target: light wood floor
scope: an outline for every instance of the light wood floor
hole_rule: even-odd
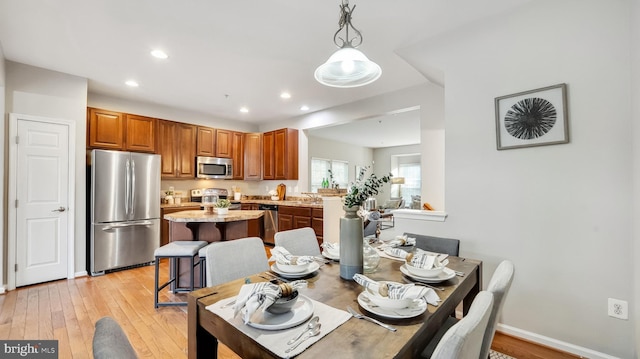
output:
[[[147,266],[111,273],[97,277],[83,277],[72,280],[62,280],[20,288],[0,296],[0,339],[58,340],[60,358],[92,358],[92,340],[95,322],[103,316],[111,316],[119,322],[127,334],[140,358],[165,358],[178,359],[187,357],[187,318],[186,307],[162,307],[154,310],[153,299],[154,266]],[[498,335],[494,341],[497,350],[517,358],[528,359],[576,358],[510,337]],[[238,359],[237,355],[224,346],[219,345],[219,359]],[[165,294],[161,300],[185,298],[185,294]],[[166,274],[168,265],[164,260],[161,265],[161,273]]]

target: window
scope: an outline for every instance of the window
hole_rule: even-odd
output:
[[[333,181],[337,183],[340,188],[347,188],[348,182],[348,162],[344,161],[318,158],[311,158],[311,183],[310,188],[311,192],[317,192],[317,188],[322,188],[322,183],[324,179],[329,179],[329,170],[331,170],[333,174]]]
[[[396,198],[401,197],[404,201],[404,206],[408,208],[420,209],[421,205],[420,194],[421,196],[421,174],[420,155],[394,155],[392,158],[392,172],[397,179],[404,179],[398,184],[393,184],[391,187],[391,196]],[[412,196],[417,196],[417,202],[413,203]]]

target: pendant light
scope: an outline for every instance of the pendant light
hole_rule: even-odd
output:
[[[382,71],[379,65],[371,61],[360,51],[355,48],[362,44],[362,34],[351,23],[352,14],[355,9],[355,4],[352,9],[349,7],[348,0],[343,0],[340,9],[339,28],[334,35],[333,41],[339,48],[327,61],[316,69],[314,76],[317,81],[327,86],[343,88],[348,88],[366,85],[375,81],[381,76]],[[355,32],[355,36],[350,39],[349,34],[350,28]],[[344,30],[345,34],[345,38],[339,37],[339,34]]]

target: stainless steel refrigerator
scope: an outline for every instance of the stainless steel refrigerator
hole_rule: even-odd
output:
[[[145,264],[154,260],[154,250],[160,246],[160,155],[101,150],[92,150],[89,175],[90,179],[90,240],[88,244],[88,267],[92,275],[103,274],[107,270]]]

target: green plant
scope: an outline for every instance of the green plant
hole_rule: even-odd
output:
[[[391,172],[390,174],[378,178],[374,173],[370,174],[368,178],[364,179],[365,172],[371,167],[367,166],[361,169],[357,177],[355,182],[350,185],[347,194],[344,198],[344,203],[346,207],[359,206],[368,198],[379,193],[380,191],[380,187],[385,183],[389,183],[392,176]]]
[[[328,169],[329,177],[329,188],[337,189],[339,188],[339,184],[338,183],[334,181],[333,174],[331,169]]]
[[[225,199],[219,199],[217,203],[215,205],[216,208],[227,208],[231,206],[231,202],[229,200]]]

